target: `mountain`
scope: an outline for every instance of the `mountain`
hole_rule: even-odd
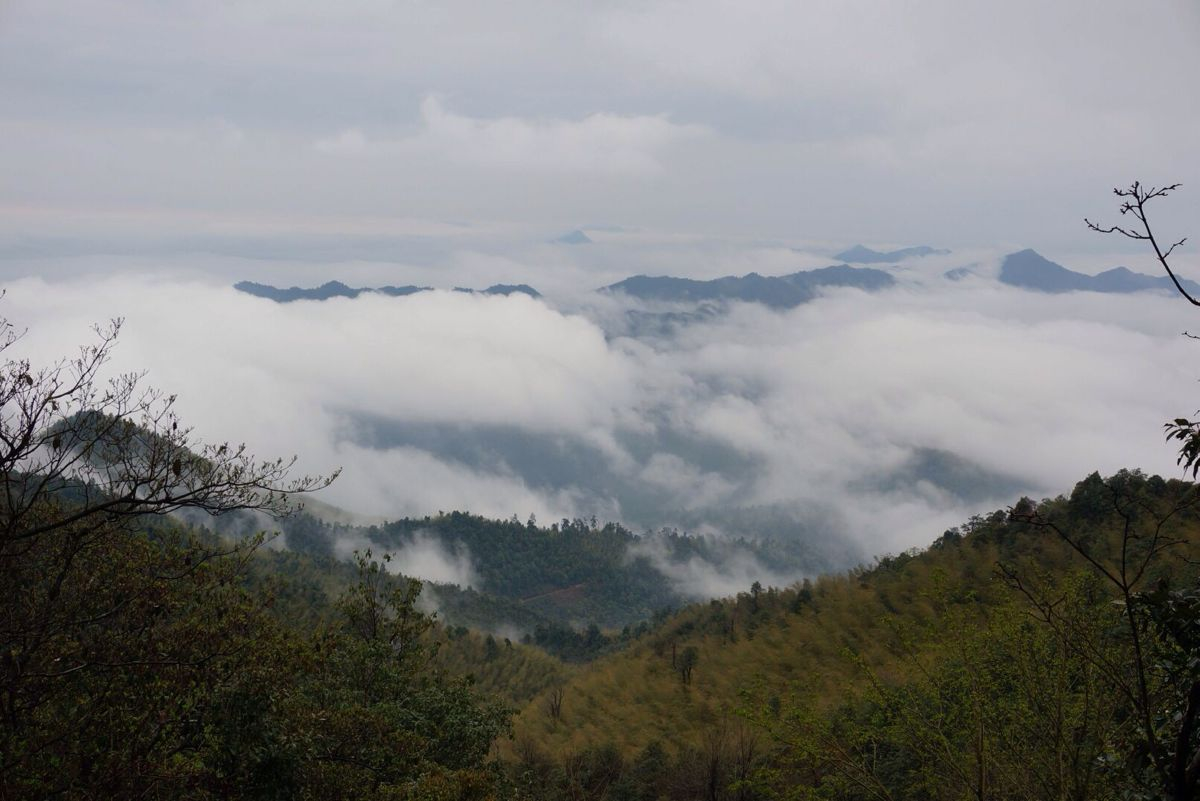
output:
[[[378,294],[394,297],[406,296],[425,291],[431,291],[433,287],[420,287],[412,285],[354,288],[338,281],[330,281],[316,288],[291,287],[286,289],[248,281],[243,281],[234,285],[235,290],[281,303],[286,303],[302,300],[312,300],[321,301],[337,297],[355,298],[362,294]],[[526,284],[497,284],[481,290],[458,287],[454,291],[495,295],[523,294],[536,298],[541,297],[540,293]]]
[[[951,251],[935,249],[927,246],[918,246],[886,252],[876,251],[859,244],[843,252],[835,255],[835,258],[848,263],[870,264],[889,263],[894,263],[911,258],[917,258],[932,255],[946,255]]]
[[[1108,479],[1090,475],[1068,496],[1033,504],[1029,499],[945,532],[926,549],[880,558],[875,565],[786,587],[748,587],[735,597],[691,605],[655,623],[620,651],[584,666],[529,701],[515,721],[514,743],[504,755],[528,765],[539,759],[563,766],[613,764],[606,781],[637,785],[639,793],[607,798],[710,798],[915,799],[973,797],[957,785],[984,737],[990,747],[989,778],[1026,789],[995,797],[1045,798],[1033,784],[1074,783],[1081,798],[1110,800],[1133,796],[1099,791],[1100,782],[1126,782],[1122,774],[1094,776],[1101,757],[1120,760],[1128,751],[1112,747],[1116,732],[1129,732],[1126,699],[1119,690],[1135,655],[1114,586],[1102,580],[1103,571],[1184,502],[1187,518],[1174,521],[1175,558],[1138,551],[1151,567],[1141,586],[1160,595],[1135,600],[1144,604],[1187,597],[1196,580],[1195,563],[1186,560],[1200,544],[1193,485],[1123,471]],[[1114,510],[1114,497],[1146,511],[1131,539],[1121,537],[1123,506]],[[738,780],[757,769],[760,794],[737,796]],[[1155,695],[1154,709],[1175,709],[1180,703],[1166,693]],[[538,798],[601,797],[573,796],[567,782]],[[1092,570],[1071,543],[1078,544],[1102,566]],[[930,764],[945,772],[914,782]],[[858,792],[869,781],[889,792]],[[729,790],[706,795],[705,786]],[[1058,535],[1040,523],[1053,520]]]
[[[483,290],[477,290],[461,287],[455,287],[453,291],[474,294],[501,295],[506,296],[514,294],[523,294],[533,298],[540,298],[541,294],[536,290],[526,284],[511,285],[507,284],[495,284]]]
[[[594,241],[581,230],[573,230],[554,239],[552,242],[556,244],[578,245],[589,244]]]
[[[492,520],[460,511],[417,519],[404,518],[377,526],[333,525],[302,512],[279,523],[289,549],[320,558],[334,558],[341,542],[369,543],[375,551],[394,553],[393,568],[401,573],[412,572],[444,576],[437,590],[445,620],[477,627],[534,633],[537,624],[589,624],[618,629],[649,618],[659,609],[678,606],[689,596],[668,579],[681,565],[718,567],[734,558],[798,575],[814,562],[803,545],[774,540],[715,539],[664,532],[638,535],[618,524],[597,525],[594,521],[564,520],[544,528],[530,522]],[[465,581],[473,586],[466,590],[448,585]]]
[[[1070,270],[1046,259],[1031,248],[1006,256],[1002,264],[999,279],[1002,283],[1049,293],[1057,293],[1092,289],[1092,277]]]
[[[1175,287],[1168,276],[1153,276],[1135,272],[1123,267],[1118,267],[1093,276],[1070,270],[1045,258],[1031,248],[1007,255],[1002,264],[999,280],[1008,285],[1050,293],[1059,293],[1075,291],[1089,291],[1107,293],[1129,293],[1148,290],[1175,292]],[[1200,292],[1200,284],[1185,279],[1181,282],[1190,293]]]
[[[330,281],[316,288],[302,288],[294,286],[286,289],[248,281],[243,281],[234,285],[235,289],[245,293],[283,303],[305,300],[316,300],[321,301],[336,297],[354,298],[364,293],[376,293],[391,296],[404,296],[431,289],[428,287],[405,286],[401,287],[387,286],[376,288],[352,288],[339,281]]]
[[[879,270],[838,265],[784,276],[763,276],[757,273],[703,280],[658,276],[637,275],[606,287],[601,291],[616,292],[644,300],[676,302],[732,301],[756,302],[775,308],[791,308],[812,300],[820,287],[853,287],[869,291],[885,289],[894,285],[895,279],[887,273]]]
[[[524,294],[534,298],[540,298],[541,294],[537,290],[526,284],[508,285],[510,284],[495,284],[482,291],[484,294],[499,295]]]

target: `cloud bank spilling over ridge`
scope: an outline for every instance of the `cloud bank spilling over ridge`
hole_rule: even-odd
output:
[[[321,500],[383,519],[461,509],[494,517],[535,514],[543,522],[578,516],[622,521],[636,528],[665,526],[804,540],[822,565],[845,560],[848,547],[875,554],[925,543],[969,516],[1011,503],[1022,491],[1038,496],[1063,493],[1087,473],[1135,466],[1174,475],[1173,455],[1161,439],[1161,424],[1195,404],[1191,343],[1177,335],[1187,324],[1188,308],[1169,295],[1043,295],[981,280],[907,279],[886,291],[835,290],[791,310],[744,304],[660,334],[631,338],[614,325],[629,308],[621,298],[596,296],[594,305],[557,307],[547,300],[434,291],[398,298],[371,296],[278,304],[207,282],[106,274],[53,283],[31,278],[8,282],[4,314],[29,333],[18,347],[40,362],[72,352],[98,317],[124,313],[126,322],[112,368],[149,370],[148,381],[179,396],[179,411],[205,438],[243,441],[262,455],[299,453],[305,471],[345,470]]]

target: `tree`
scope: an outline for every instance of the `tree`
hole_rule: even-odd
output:
[[[1149,242],[1157,259],[1171,279],[1179,293],[1193,305],[1200,306],[1200,301],[1191,295],[1185,288],[1169,263],[1169,257],[1188,240],[1184,237],[1164,249],[1159,243],[1150,225],[1145,206],[1151,201],[1166,196],[1180,188],[1180,183],[1161,187],[1144,187],[1137,180],[1127,188],[1114,188],[1114,194],[1124,199],[1119,209],[1121,215],[1131,215],[1137,222],[1138,227],[1114,225],[1110,226],[1102,226],[1086,218],[1085,223],[1091,230],[1101,233],[1115,233],[1130,239]]]
[[[562,706],[564,698],[565,690],[563,686],[559,685],[551,689],[549,696],[547,697],[546,708],[547,713],[552,721],[556,721],[561,720],[562,710]]]
[[[121,327],[120,319],[95,329],[96,340],[72,356],[42,367],[11,355],[23,337],[6,318],[0,322],[0,601],[0,796],[95,793],[116,797],[166,785],[161,765],[193,747],[206,695],[237,665],[247,637],[264,620],[264,607],[249,603],[238,579],[257,540],[233,545],[186,531],[160,517],[184,508],[215,514],[241,508],[285,514],[291,495],[325,487],[335,476],[289,478],[294,460],[256,461],[243,446],[199,444],[173,413],[174,398],[144,387],[142,373],[102,377]],[[195,767],[180,759],[177,779]]]
[[[292,461],[256,462],[240,447],[198,445],[170,411],[173,399],[140,388],[141,374],[101,380],[120,322],[98,331],[98,343],[81,349],[79,356],[36,371],[26,360],[8,358],[0,368],[0,772],[0,798],[475,799],[496,798],[502,777],[487,757],[494,740],[509,727],[509,710],[481,701],[467,680],[453,680],[432,665],[431,619],[416,607],[422,583],[389,575],[383,563],[360,555],[358,581],[310,622],[291,621],[276,611],[256,548],[262,537],[232,543],[164,517],[167,512],[190,509],[213,514],[244,508],[286,514],[290,495],[325,486],[333,477],[288,479]],[[20,339],[2,320],[4,352]]]
[[[7,355],[22,338],[7,319],[0,318],[0,418],[0,482],[2,486],[0,532],[6,547],[71,527],[96,527],[143,514],[161,514],[189,508],[213,514],[239,509],[256,509],[279,515],[289,511],[289,495],[323,489],[337,475],[288,477],[296,460],[257,461],[242,445],[200,443],[180,422],[173,409],[175,397],[143,385],[144,373],[126,373],[104,380],[101,372],[110,359],[123,321],[95,327],[96,342],[81,347],[78,354],[39,368]]]
[[[1161,187],[1145,187],[1135,180],[1128,188],[1114,188],[1113,193],[1123,199],[1119,208],[1120,215],[1129,215],[1136,221],[1137,227],[1116,225],[1103,226],[1085,218],[1085,223],[1091,230],[1101,233],[1115,233],[1136,241],[1145,241],[1149,243],[1157,260],[1169,276],[1177,290],[1193,306],[1200,306],[1200,301],[1187,290],[1171,265],[1169,260],[1175,250],[1187,242],[1186,236],[1164,248],[1153,231],[1146,208],[1151,201],[1164,197],[1179,189],[1180,183]],[[1200,471],[1200,421],[1182,417],[1165,424],[1168,441],[1178,441],[1180,450],[1178,462],[1196,478]],[[1200,338],[1185,331],[1184,336]]]
[[[1108,571],[1091,559],[1087,550],[1071,543],[1097,570],[1122,591],[1126,615],[1136,648],[1134,668],[1139,681],[1136,707],[1141,715],[1141,745],[1163,790],[1175,801],[1188,801],[1200,795],[1200,663],[1194,654],[1200,639],[1191,634],[1195,621],[1193,600],[1198,588],[1187,588],[1173,593],[1165,582],[1152,592],[1130,592],[1122,558],[1121,571]],[[1187,240],[1186,236],[1164,248],[1152,230],[1146,205],[1179,189],[1180,184],[1149,188],[1136,181],[1127,188],[1114,188],[1113,193],[1122,199],[1119,212],[1136,220],[1136,226],[1102,226],[1085,218],[1085,224],[1096,232],[1117,234],[1133,240],[1147,242],[1179,293],[1194,306],[1200,306],[1200,301],[1186,289],[1168,260]],[[1179,443],[1178,463],[1195,478],[1200,474],[1200,421],[1181,417],[1165,424],[1168,440]],[[1148,696],[1147,677],[1156,673],[1175,691],[1170,700],[1152,704]],[[1143,649],[1138,639],[1139,623],[1156,638]],[[1127,520],[1141,509],[1121,513]],[[1192,655],[1180,661],[1179,652]],[[1151,644],[1166,650],[1153,652]],[[1133,577],[1140,580],[1145,569]],[[1184,336],[1199,338],[1185,331]]]
[[[454,680],[432,666],[433,649],[426,635],[434,621],[416,607],[423,583],[413,579],[393,578],[369,552],[356,555],[360,580],[337,604],[342,617],[299,644],[299,660],[288,679],[294,687],[271,711],[281,738],[291,745],[292,779],[301,797],[326,799],[391,798],[470,799],[494,797],[497,775],[486,759],[495,738],[508,731],[511,714],[501,704],[480,702],[469,680]]]
[[[935,592],[935,615],[921,622],[893,620],[886,646],[891,658],[884,666],[873,667],[861,655],[853,658],[866,683],[850,682],[843,701],[834,708],[808,688],[785,704],[763,704],[748,711],[782,748],[772,768],[757,777],[768,788],[792,785],[805,787],[796,797],[900,801],[904,799],[1107,799],[1120,797],[1104,783],[1096,764],[1106,752],[1114,704],[1096,672],[1063,647],[1054,630],[1034,624],[1018,602],[983,607],[946,586]],[[1086,610],[1087,614],[1071,614],[1072,636],[1092,642],[1105,627],[1090,617],[1092,603],[1085,588],[1066,584],[1057,609]]]
[[[680,652],[677,667],[681,680],[684,685],[689,685],[691,681],[693,671],[699,660],[699,654],[697,649],[693,646],[687,646]]]

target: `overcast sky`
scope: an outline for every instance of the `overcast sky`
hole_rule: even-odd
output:
[[[1160,210],[1164,226],[1196,221],[1200,203],[1200,102],[1200,6],[1192,0],[1056,0],[869,2],[858,0],[709,0],[625,2],[406,0],[210,2],[6,0],[0,8],[0,234],[11,239],[181,235],[452,234],[500,230],[536,240],[581,225],[618,225],[682,235],[765,238],[786,242],[1030,246],[1057,254],[1121,248],[1084,231],[1080,218],[1110,211],[1109,188],[1136,178],[1153,183],[1182,181],[1188,191]]]

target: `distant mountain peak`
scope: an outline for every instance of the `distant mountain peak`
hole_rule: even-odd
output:
[[[1127,293],[1143,291],[1174,291],[1174,286],[1167,276],[1153,276],[1135,272],[1125,267],[1117,267],[1093,276],[1071,270],[1047,259],[1032,249],[1026,249],[1007,255],[1002,264],[999,279],[1004,284],[1049,293],[1059,293],[1077,291],[1088,291],[1108,293]],[[1191,292],[1200,291],[1200,285],[1186,280],[1182,283]]]
[[[580,245],[593,243],[593,241],[584,231],[577,229],[566,233],[552,240],[555,244]]]
[[[893,263],[912,258],[918,258],[931,255],[947,255],[950,251],[937,249],[927,246],[918,246],[883,252],[874,250],[861,244],[857,244],[847,250],[835,255],[835,258],[847,263],[869,264],[888,263]]]
[[[486,294],[499,295],[524,294],[534,298],[540,298],[541,294],[535,289],[527,284],[522,283],[514,285],[506,284],[495,284],[482,291]]]
[[[511,285],[507,284],[495,284],[483,290],[477,290],[469,288],[459,287],[455,287],[453,291],[462,293],[475,294],[498,295],[508,296],[514,294],[523,294],[533,298],[540,298],[541,294],[530,286],[526,284]]]

